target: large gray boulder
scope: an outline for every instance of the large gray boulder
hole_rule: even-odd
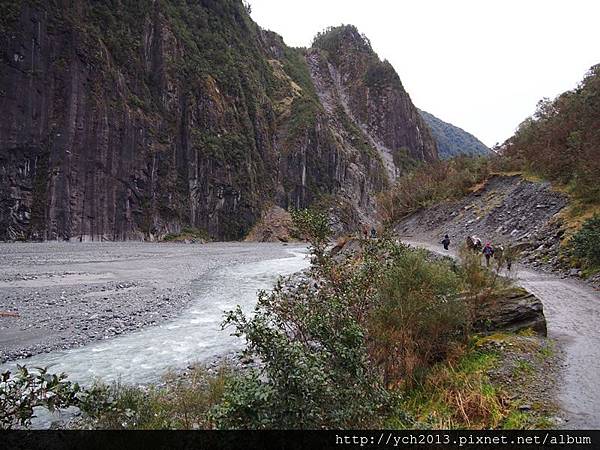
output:
[[[542,302],[536,297],[524,289],[520,288],[511,288],[505,292],[484,302],[477,312],[474,324],[474,330],[480,332],[507,331],[515,332],[521,330],[530,329],[541,335],[546,336],[547,332],[545,316],[544,315]]]

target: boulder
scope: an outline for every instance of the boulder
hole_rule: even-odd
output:
[[[361,251],[361,243],[359,239],[353,238],[340,238],[336,243],[331,249],[330,254],[336,261],[342,261],[346,258],[355,255]]]
[[[474,327],[475,331],[482,332],[507,331],[515,332],[521,330],[530,329],[541,335],[546,336],[547,332],[546,322],[543,310],[542,302],[532,294],[521,288],[511,288],[505,292],[485,302],[477,312]]]
[[[259,220],[249,233],[245,240],[251,242],[289,242],[292,238],[292,221],[290,213],[282,208],[274,205],[264,210]]]

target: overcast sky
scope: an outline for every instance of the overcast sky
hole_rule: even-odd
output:
[[[534,112],[537,101],[544,97],[554,97],[564,91],[576,87],[589,67],[600,62],[600,1],[594,0],[368,0],[249,0],[254,20],[264,28],[278,32],[290,46],[309,46],[315,34],[330,25],[353,24],[370,39],[374,49],[382,59],[387,59],[392,63],[416,106],[471,132],[489,146],[509,138],[520,122]]]

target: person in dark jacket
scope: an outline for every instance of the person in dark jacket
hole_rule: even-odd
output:
[[[494,255],[494,250],[490,242],[487,242],[483,248],[482,252],[486,259],[486,266],[489,267],[490,262],[490,258]]]
[[[442,243],[445,250],[448,250],[450,243],[450,239],[448,235],[446,234],[441,242]]]

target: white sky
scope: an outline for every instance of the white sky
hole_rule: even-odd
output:
[[[331,25],[353,24],[369,38],[375,51],[394,65],[415,105],[472,133],[490,146],[511,136],[520,122],[535,111],[536,102],[544,97],[554,97],[564,91],[574,88],[591,66],[600,62],[600,1],[593,0],[343,0],[249,0],[254,20],[264,28],[278,32],[290,46],[309,46],[316,33]]]

